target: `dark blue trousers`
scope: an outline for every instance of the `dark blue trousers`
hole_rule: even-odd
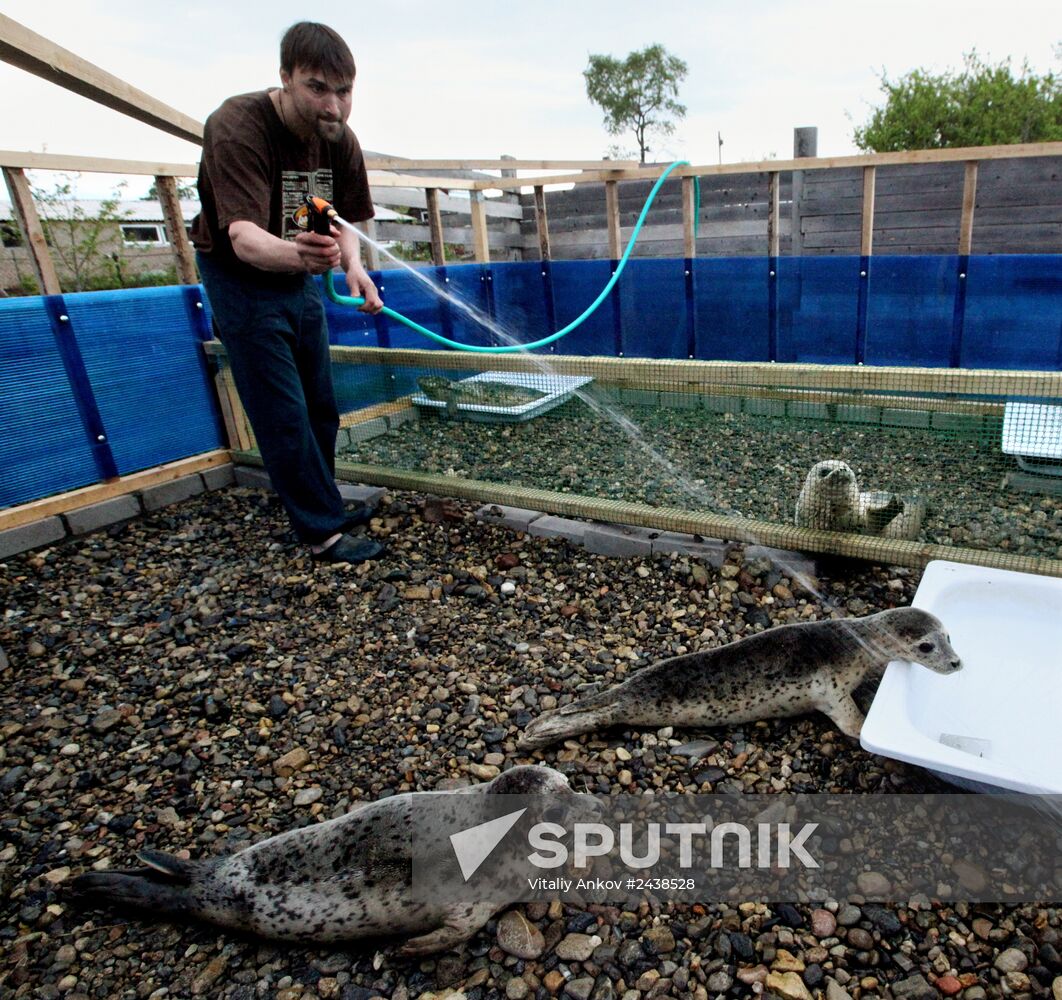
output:
[[[205,254],[196,255],[218,337],[224,344],[240,400],[247,414],[268,474],[299,539],[306,544],[318,544],[338,532],[346,519],[344,505],[334,480],[336,438],[339,421],[332,376],[323,303],[311,276],[278,275],[251,281],[217,264]]]

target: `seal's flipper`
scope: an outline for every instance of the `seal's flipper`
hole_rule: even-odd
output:
[[[607,727],[613,723],[612,712],[605,708],[587,706],[585,702],[575,702],[553,711],[545,713],[530,723],[518,741],[518,747],[522,749],[533,749],[588,732]]]
[[[496,903],[485,902],[451,911],[449,922],[428,933],[409,939],[399,950],[401,955],[405,957],[423,956],[446,950],[450,950],[465,942],[481,928],[499,908]]]
[[[179,883],[189,884],[198,866],[193,862],[187,861],[164,852],[144,849],[136,853],[137,859],[154,871],[166,876]]]
[[[881,534],[893,520],[904,513],[905,505],[903,499],[893,494],[886,494],[888,500],[884,503],[876,503],[873,499],[865,504],[865,518],[867,531],[872,534]],[[881,494],[864,494],[863,496],[877,498]]]
[[[844,696],[843,700],[839,700],[826,705],[821,709],[841,732],[853,739],[858,740],[865,717],[853,699],[849,696]]]
[[[191,891],[184,885],[176,884],[150,867],[134,870],[90,872],[77,877],[70,885],[75,899],[85,906],[128,907],[143,910],[151,910],[161,914],[188,913],[192,908]]]

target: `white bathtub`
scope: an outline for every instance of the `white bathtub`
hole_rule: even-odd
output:
[[[861,733],[861,745],[871,752],[923,766],[964,787],[986,786],[1030,793],[1062,793],[1062,580],[935,560],[927,567],[912,604],[937,616],[944,623],[964,668],[953,675],[940,675],[902,660],[889,663]]]

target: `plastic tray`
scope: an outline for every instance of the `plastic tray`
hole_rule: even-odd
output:
[[[925,767],[953,783],[975,790],[1062,794],[1062,579],[937,561],[928,564],[912,604],[941,619],[964,666],[957,674],[939,675],[902,660],[889,663],[861,732],[861,745],[872,752]]]
[[[493,406],[478,404],[458,403],[458,414],[465,419],[484,422],[519,422],[534,418],[552,409],[570,399],[577,389],[593,381],[590,376],[571,376],[548,374],[489,371],[455,382],[460,385],[482,381],[500,382],[537,389],[548,395],[517,406]],[[412,402],[419,406],[445,410],[447,405],[445,401],[431,400],[420,391],[411,396]]]
[[[1019,466],[1027,471],[1050,475],[1062,476],[1062,406],[1045,404],[1010,402],[1005,403],[1002,437],[1002,452],[1015,455]]]

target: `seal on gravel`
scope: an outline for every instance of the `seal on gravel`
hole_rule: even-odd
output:
[[[860,491],[854,472],[846,462],[836,460],[818,462],[809,472],[796,502],[795,523],[797,527],[861,533],[899,539],[913,539],[918,536],[925,513],[925,501],[920,498],[904,498],[885,491]]]
[[[851,693],[864,681],[881,674],[892,659],[917,662],[940,674],[960,670],[961,664],[939,619],[916,608],[897,608],[861,618],[782,625],[719,647],[666,659],[647,666],[616,687],[545,713],[529,725],[518,745],[524,749],[536,748],[573,736],[619,724],[643,727],[711,727],[823,711],[846,736],[858,738],[864,718]]]
[[[417,934],[400,949],[407,956],[423,955],[455,947],[473,935],[493,914],[513,901],[453,902],[454,893],[439,892],[430,902],[412,890],[414,798],[422,793],[407,793],[369,803],[341,817],[272,837],[230,855],[190,862],[158,851],[141,851],[136,856],[147,867],[121,871],[92,872],[75,878],[71,888],[82,903],[132,907],[166,915],[178,915],[289,942],[327,942],[375,936]],[[448,793],[448,802],[469,826],[477,822],[476,800],[492,795],[549,796],[546,801],[564,806],[586,798],[571,791],[565,776],[548,767],[522,765],[507,770],[488,783]]]

